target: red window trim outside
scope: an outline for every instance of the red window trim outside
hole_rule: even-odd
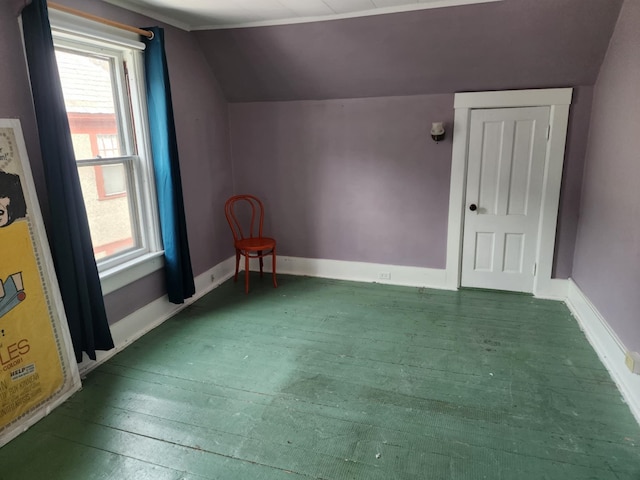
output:
[[[117,127],[114,114],[96,113],[86,113],[70,112],[68,115],[69,123],[72,134],[84,134],[89,135],[91,151],[93,158],[98,157],[99,153],[98,142],[98,135],[117,135]],[[101,166],[95,164],[94,168],[97,191],[99,200],[109,200],[127,196],[126,192],[111,194],[106,193],[104,185],[104,175]]]

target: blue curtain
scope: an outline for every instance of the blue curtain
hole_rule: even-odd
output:
[[[68,322],[76,359],[81,362],[83,350],[92,359],[96,359],[96,350],[108,350],[114,347],[106,315],[100,282],[93,252],[89,229],[62,92],[55,56],[48,15],[46,0],[34,0],[22,12],[23,30],[32,91],[39,134],[50,215],[50,220],[46,226],[53,259]]]
[[[195,287],[189,251],[176,137],[169,79],[164,46],[164,29],[157,27],[147,28],[154,34],[153,38],[142,37],[145,44],[145,68],[149,124],[162,238],[165,255],[165,269],[168,298],[173,303],[183,303],[185,298],[191,297],[195,292]]]

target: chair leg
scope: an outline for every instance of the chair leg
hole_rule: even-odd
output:
[[[239,269],[240,256],[241,256],[240,252],[237,248],[236,250],[236,258],[235,269],[234,282],[237,282]]]
[[[275,248],[274,246],[272,253],[272,259],[273,257],[272,266],[272,273],[274,288],[277,288],[276,273],[276,253]]]
[[[249,256],[245,254],[245,293],[248,294],[249,292],[249,278],[250,274],[249,269]]]
[[[260,276],[262,279],[263,275],[263,260],[262,251],[258,251],[259,258],[260,272]]]

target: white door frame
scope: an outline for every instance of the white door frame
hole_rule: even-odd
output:
[[[572,94],[572,88],[556,89],[520,90],[486,92],[456,93],[454,103],[455,115],[454,120],[452,162],[449,207],[446,270],[446,287],[452,289],[460,288],[462,252],[462,240],[465,209],[465,198],[471,109],[475,109],[544,106],[550,106],[550,134],[547,146],[544,171],[542,202],[536,256],[537,269],[535,274],[533,291],[534,295],[544,297],[563,297],[560,286],[551,278],[561,182],[563,166],[569,110]]]

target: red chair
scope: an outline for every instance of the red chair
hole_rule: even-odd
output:
[[[263,236],[263,228],[264,208],[262,203],[257,197],[250,195],[237,195],[228,199],[225,203],[225,215],[233,234],[236,257],[236,264],[234,282],[237,282],[240,258],[243,254],[245,258],[245,292],[249,293],[249,258],[258,258],[260,266],[260,276],[263,277],[263,258],[272,254],[272,275],[274,288],[277,288],[276,273],[276,243],[275,239]],[[240,207],[244,207],[244,214],[238,218]],[[256,220],[259,221],[256,232]],[[243,231],[242,225],[246,226]],[[250,220],[248,214],[250,211]]]

